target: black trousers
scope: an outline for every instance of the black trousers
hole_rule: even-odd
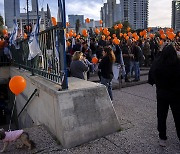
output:
[[[179,98],[177,99],[172,98],[174,99],[172,99],[168,98],[168,99],[165,97],[157,97],[157,112],[158,124],[159,138],[163,140],[166,140],[167,139],[166,132],[166,121],[168,113],[169,107],[170,107],[172,112],[175,124],[177,135],[179,139],[180,142],[180,100]]]

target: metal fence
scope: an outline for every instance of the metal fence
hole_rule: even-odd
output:
[[[12,45],[11,50],[13,59],[13,63],[21,69],[22,68],[28,70],[32,72],[32,75],[39,75],[47,79],[57,83],[62,84],[65,74],[64,72],[61,72],[60,63],[59,59],[60,59],[56,49],[56,40],[58,36],[57,36],[59,28],[55,26],[39,33],[39,45],[42,52],[42,54],[38,55],[34,58],[32,60],[28,60],[29,51],[28,40],[29,39],[17,40],[17,44],[16,47]]]

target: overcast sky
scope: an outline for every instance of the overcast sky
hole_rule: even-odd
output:
[[[159,26],[164,27],[170,27],[171,25],[171,6],[172,0],[149,0],[149,27]],[[103,7],[103,1],[106,2],[106,0],[66,0],[66,14],[78,14],[85,15],[85,18],[92,18],[96,20],[99,20],[100,18],[100,9],[102,5]],[[42,8],[43,6],[46,11],[46,6],[48,2],[51,12],[52,16],[56,17],[57,11],[57,0],[39,0],[39,7]],[[0,0],[0,14],[4,16],[4,0]],[[23,8],[26,7],[26,0],[20,0],[20,4],[21,12],[24,12]],[[119,2],[119,0],[115,0],[118,2]]]

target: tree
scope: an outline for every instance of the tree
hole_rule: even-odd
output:
[[[3,31],[2,33],[4,23],[3,18],[0,14],[0,36],[3,36]]]
[[[79,33],[79,29],[81,25],[80,24],[80,20],[78,18],[76,21],[76,33],[77,35]]]

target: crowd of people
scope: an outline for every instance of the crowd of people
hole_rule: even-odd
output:
[[[136,82],[140,81],[140,67],[142,66],[146,67],[150,67],[155,59],[157,59],[161,54],[162,48],[163,50],[164,45],[171,41],[167,39],[164,44],[160,44],[160,40],[157,36],[157,38],[153,38],[140,39],[137,41],[130,39],[123,39],[120,44],[117,44],[111,40],[105,40],[101,38],[99,41],[94,38],[89,39],[91,40],[86,40],[82,38],[80,39],[68,40],[67,43],[66,54],[67,52],[67,63],[70,70],[70,76],[76,77],[82,79],[88,80],[90,77],[90,73],[97,71],[99,76],[100,82],[104,84],[107,88],[111,99],[113,99],[112,94],[113,65],[116,63],[125,68],[124,76],[121,76],[121,78],[124,78],[125,82]],[[179,38],[173,41],[175,47],[178,52],[179,50]],[[98,61],[98,64],[94,64],[92,61],[93,57],[97,57]],[[134,71],[134,76],[132,75]],[[132,76],[134,78],[132,81]]]

